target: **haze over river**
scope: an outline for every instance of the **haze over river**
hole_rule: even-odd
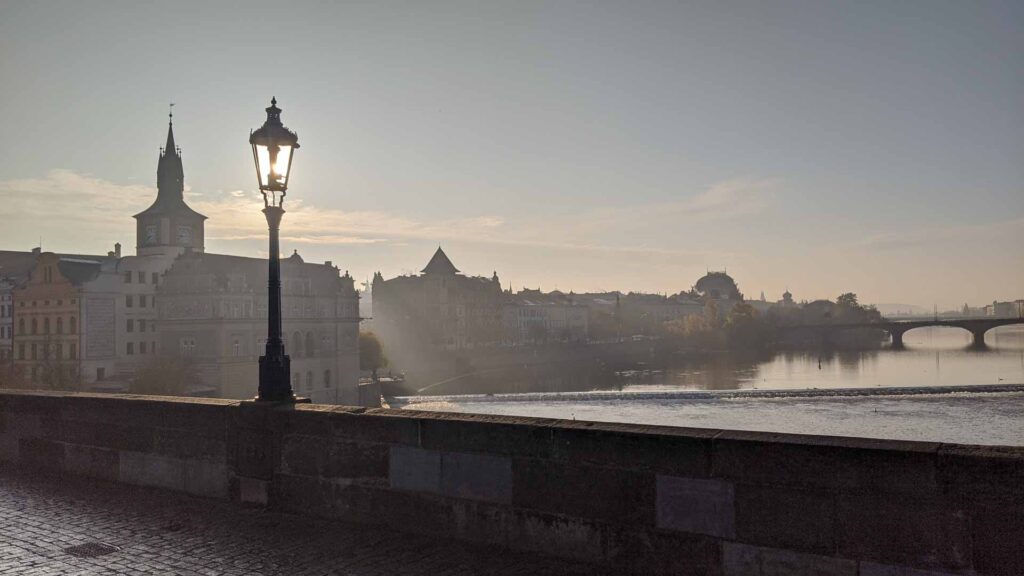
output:
[[[664,371],[622,373],[616,377],[613,387],[584,392],[543,392],[511,394],[397,398],[395,405],[403,408],[682,426],[1002,445],[1024,445],[1024,325],[996,328],[986,335],[987,350],[969,350],[970,333],[953,328],[921,328],[905,334],[905,350],[842,351],[824,355],[802,352],[782,352],[762,361],[741,360],[725,355],[697,359]]]

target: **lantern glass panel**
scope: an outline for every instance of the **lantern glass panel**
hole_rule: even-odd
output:
[[[288,174],[292,151],[291,146],[280,146],[273,168],[275,178],[271,180],[271,163],[269,149],[266,145],[255,144],[256,150],[260,183],[260,188],[272,187],[275,185],[285,185]]]

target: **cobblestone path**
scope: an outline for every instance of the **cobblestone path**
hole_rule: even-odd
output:
[[[171,492],[106,483],[26,474],[0,468],[0,575],[180,574],[185,575],[476,575],[568,575],[593,573],[593,568],[551,559],[388,530],[237,507],[224,502],[197,498]],[[67,552],[67,548],[90,543],[110,544],[118,550],[96,557],[79,557]]]

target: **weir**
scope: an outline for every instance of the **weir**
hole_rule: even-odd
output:
[[[3,391],[0,395],[0,460],[10,466],[162,488],[293,513],[373,524],[578,559],[623,572],[748,575],[770,565],[783,571],[857,575],[910,573],[995,575],[1024,572],[1024,447],[998,447],[681,428],[312,405],[277,406],[225,400]]]

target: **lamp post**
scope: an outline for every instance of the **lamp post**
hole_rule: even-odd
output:
[[[274,98],[266,109],[267,119],[259,129],[251,132],[249,141],[252,146],[260,190],[265,204],[263,211],[266,217],[269,229],[268,327],[268,336],[265,353],[259,360],[259,378],[258,401],[289,402],[295,401],[290,379],[290,358],[286,353],[282,336],[279,228],[284,211],[283,207],[294,150],[299,147],[296,134],[284,127]]]

